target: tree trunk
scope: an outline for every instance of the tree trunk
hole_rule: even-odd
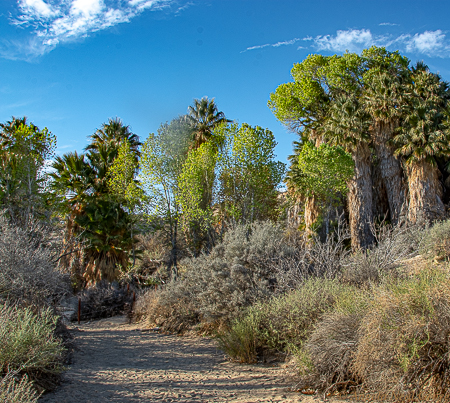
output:
[[[389,205],[391,223],[395,224],[398,222],[403,210],[405,199],[405,190],[402,178],[402,169],[399,160],[396,159],[394,155],[395,148],[387,143],[392,138],[393,128],[394,125],[390,123],[378,122],[374,125],[375,134],[374,139],[374,144],[381,172],[386,189]]]
[[[307,197],[305,203],[304,214],[305,226],[305,230],[309,235],[313,233],[312,228],[313,224],[314,225],[318,218],[320,214],[320,206],[315,197]]]
[[[378,161],[372,164],[373,198],[373,214],[374,220],[384,220],[385,218],[390,216],[389,205],[386,189],[381,172],[380,165],[379,167]]]
[[[430,222],[444,217],[445,211],[444,205],[441,199],[442,191],[438,178],[438,168],[433,166],[428,162],[423,160],[407,166],[409,197],[409,201],[408,220],[414,223],[423,220]]]
[[[352,247],[354,250],[359,249],[365,249],[374,242],[374,238],[371,227],[373,221],[372,198],[372,188],[371,165],[370,161],[371,155],[368,143],[359,142],[352,154],[353,159],[355,163],[355,176],[349,181],[348,204],[351,238]]]

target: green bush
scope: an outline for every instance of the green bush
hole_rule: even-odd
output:
[[[275,352],[288,352],[302,355],[302,345],[311,332],[315,324],[325,312],[330,311],[340,295],[350,292],[354,287],[341,284],[336,280],[314,278],[310,278],[298,289],[291,292],[254,305],[247,310],[245,315],[235,320],[229,329],[218,334],[219,343],[226,353],[233,358],[243,362],[254,362],[260,354]]]
[[[7,304],[0,304],[0,374],[4,375],[11,371],[18,371],[32,375],[38,373],[42,374],[47,372],[54,373],[62,370],[60,362],[63,351],[60,341],[54,337],[54,332],[56,324],[56,318],[51,314],[50,310],[44,310],[40,313],[35,315],[30,308],[21,308],[10,306]]]

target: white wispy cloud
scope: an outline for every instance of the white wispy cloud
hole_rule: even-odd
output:
[[[363,49],[373,46],[385,47],[394,50],[398,50],[409,53],[425,55],[432,57],[450,57],[450,42],[445,32],[441,30],[431,31],[426,31],[422,33],[397,35],[386,34],[380,35],[373,34],[369,29],[349,29],[347,30],[339,30],[333,35],[319,35],[315,37],[307,36],[301,39],[297,38],[272,44],[258,45],[246,48],[241,53],[253,50],[284,45],[291,45],[301,40],[309,43],[311,47],[318,51],[328,51],[340,53],[347,51],[360,53]],[[305,46],[298,46],[296,50],[305,49]],[[390,23],[383,23],[379,25],[393,25]]]
[[[285,41],[281,41],[274,43],[268,43],[266,44],[249,47],[239,53],[242,53],[253,50],[258,49],[260,49],[268,47],[274,47],[276,48],[282,46],[287,46],[292,45],[297,42],[301,40],[303,40],[299,38],[295,38],[290,40]]]
[[[395,23],[383,22],[385,23],[380,23],[379,26],[398,26],[400,25]]]
[[[24,40],[1,40],[0,45],[0,56],[11,59],[22,59],[29,60],[43,55],[49,52],[59,44],[84,38],[97,31],[105,29],[121,23],[128,22],[134,17],[146,10],[159,10],[171,6],[177,0],[18,0],[17,15],[10,17],[10,23],[31,30],[30,35]]]
[[[450,43],[444,32],[440,30],[432,31],[426,31],[422,33],[417,33],[413,35],[405,34],[399,36],[387,35],[374,35],[368,30],[363,30],[351,29],[343,31],[337,31],[336,35],[317,36],[314,40],[314,47],[318,50],[328,50],[338,52],[343,52],[347,50],[353,52],[359,52],[363,49],[372,46],[381,46],[410,53],[419,54],[424,54],[431,57],[450,57]]]
[[[416,34],[412,36],[404,35],[402,39],[406,44],[406,50],[409,52],[417,52],[425,54],[429,56],[439,56],[444,57],[450,55],[450,44],[446,39],[446,35],[440,30],[436,31],[426,31],[421,34]]]

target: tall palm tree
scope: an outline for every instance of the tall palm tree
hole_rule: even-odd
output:
[[[85,148],[85,152],[91,150],[96,151],[103,144],[108,144],[117,148],[125,141],[128,141],[130,148],[135,154],[137,159],[139,155],[139,148],[142,144],[139,140],[139,136],[131,132],[129,125],[124,125],[120,118],[113,119],[109,118],[108,123],[104,123],[100,129],[90,136],[91,143]]]
[[[348,183],[349,191],[347,195],[352,246],[355,249],[365,249],[375,241],[371,228],[373,222],[372,193],[373,186],[371,173],[372,157],[369,145],[370,138],[369,133],[370,117],[365,111],[355,95],[340,94],[330,107],[329,116],[325,124],[326,138],[330,143],[343,146],[352,156],[355,166],[355,175]]]
[[[382,48],[373,47],[362,52],[367,64],[367,70],[364,76],[364,105],[372,119],[371,132],[372,140],[376,153],[384,183],[386,188],[390,211],[390,218],[393,223],[397,223],[403,210],[405,199],[405,188],[403,182],[403,173],[400,162],[394,155],[395,148],[392,144],[392,139],[395,131],[400,125],[404,105],[405,85],[408,80],[408,59],[401,56],[396,52],[389,52]]]
[[[442,81],[438,75],[430,73],[427,66],[419,62],[412,70],[412,80],[408,88],[409,101],[405,116],[404,123],[394,139],[397,148],[395,154],[404,158],[406,175],[408,179],[409,201],[408,219],[413,222],[423,218],[428,221],[442,218],[445,212],[444,206],[441,199],[442,191],[438,178],[439,172],[435,158],[441,156],[450,157],[450,128],[446,125],[448,117],[450,93],[448,83]]]
[[[225,122],[231,122],[225,116],[223,112],[219,111],[213,97],[210,101],[207,97],[204,97],[200,100],[195,98],[193,105],[188,107],[188,120],[189,120],[194,132],[193,143],[194,141],[193,149],[197,149],[202,144],[209,140],[213,135],[213,129],[218,125]]]
[[[69,241],[74,237],[79,237],[82,242],[82,273],[85,283],[94,283],[104,279],[110,281],[116,280],[121,268],[126,269],[128,259],[132,246],[135,242],[130,230],[130,217],[119,201],[108,192],[108,171],[116,155],[117,150],[115,146],[110,144],[98,144],[95,150],[90,150],[87,155],[72,153],[66,154],[62,157],[57,157],[53,165],[54,172],[52,174],[54,190],[63,196],[64,204],[68,213],[67,224],[67,240]]]

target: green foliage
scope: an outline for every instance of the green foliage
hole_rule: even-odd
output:
[[[118,154],[109,169],[108,176],[108,185],[111,194],[118,198],[118,200],[124,201],[127,207],[131,210],[136,206],[140,204],[140,202],[144,197],[143,191],[139,186],[135,178],[136,173],[138,166],[136,159],[136,154],[132,150],[128,141],[123,141],[119,147]]]
[[[314,197],[328,204],[333,201],[336,201],[339,195],[345,196],[347,192],[347,182],[354,174],[354,163],[351,156],[341,147],[322,144],[318,147],[314,147],[311,143],[307,142],[302,147],[296,162],[297,175],[291,180],[295,182],[297,190],[306,197]]]
[[[211,225],[212,221],[212,210],[213,194],[216,177],[216,167],[218,155],[217,143],[211,141],[202,144],[196,149],[191,151],[188,155],[179,178],[179,186],[178,203],[180,204],[183,214],[183,224],[186,229],[193,225],[198,226],[204,230],[208,229]]]
[[[219,202],[225,219],[230,218],[235,222],[252,222],[269,218],[275,218],[278,193],[277,189],[285,172],[285,164],[274,160],[274,149],[277,143],[272,132],[260,127],[252,127],[244,123],[240,128],[238,124],[231,124],[215,130],[226,139],[219,157]]]
[[[45,162],[53,157],[56,144],[56,138],[46,127],[42,130],[32,124],[26,124],[26,117],[20,120],[13,118],[14,120],[0,126],[1,130],[0,135],[1,140],[0,161],[0,204],[8,210],[10,217],[16,219],[20,216],[28,216],[34,214],[43,214],[47,208],[46,203],[47,197],[47,174],[45,170]]]
[[[397,147],[395,154],[404,157],[407,164],[412,165],[425,160],[436,166],[436,157],[450,157],[450,138],[448,105],[450,94],[448,83],[444,82],[437,74],[432,74],[425,65],[420,64],[413,70],[412,79],[407,88],[408,92],[408,104],[405,108],[405,119],[393,140]]]

